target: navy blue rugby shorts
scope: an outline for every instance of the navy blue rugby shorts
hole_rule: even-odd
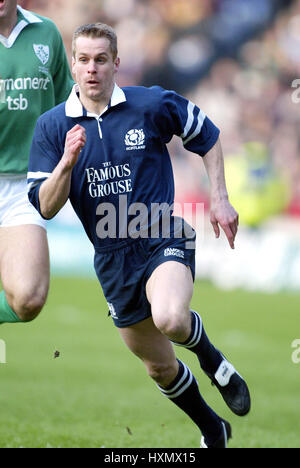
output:
[[[196,233],[192,239],[184,237],[178,238],[139,238],[125,244],[104,252],[95,250],[94,265],[97,276],[108,304],[110,314],[116,326],[120,328],[128,327],[145,319],[151,316],[151,307],[146,295],[146,283],[155,269],[161,264],[168,261],[176,261],[190,267],[193,279],[195,278],[195,248],[187,248],[187,245],[195,244]]]

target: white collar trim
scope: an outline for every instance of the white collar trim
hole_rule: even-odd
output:
[[[110,106],[112,107],[117,105],[123,102],[126,102],[126,97],[124,92],[120,87],[115,84],[115,86],[111,97]]]
[[[68,98],[65,105],[65,112],[67,117],[77,118],[83,116],[83,107],[78,96],[79,88],[78,84],[75,84],[72,89],[71,93]],[[115,84],[109,105],[102,111],[101,116],[109,108],[107,107],[112,107],[117,105],[123,102],[126,102],[126,98],[125,94],[121,88],[119,88],[117,84]],[[98,115],[88,112],[87,113],[87,117],[99,117]]]
[[[27,21],[29,24],[34,23],[38,23],[43,22],[42,19],[37,16],[31,12],[27,10],[24,9],[18,5],[17,8],[21,13]]]
[[[23,29],[29,24],[42,22],[42,20],[32,13],[22,8],[18,5],[17,8],[19,10],[22,15],[24,19],[21,19],[16,25],[12,31],[8,38],[0,34],[0,42],[7,48],[11,48],[12,46]]]

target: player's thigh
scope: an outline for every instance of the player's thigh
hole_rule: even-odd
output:
[[[49,254],[47,236],[46,230],[38,225],[30,224],[17,226],[5,227],[0,227],[0,270],[1,280],[4,288],[8,294],[12,294],[19,289],[34,291],[38,294],[43,295],[47,293],[49,285]]]
[[[184,335],[189,332],[190,322],[190,303],[193,293],[193,280],[190,268],[179,262],[173,261],[169,261],[163,263],[156,268],[148,280],[146,287],[147,298],[151,305],[151,309],[154,322],[158,328],[169,336],[168,328],[172,336],[172,329],[176,335],[176,328],[179,328],[179,334],[182,327],[184,328],[183,333]]]
[[[178,371],[178,365],[174,351],[171,343],[155,326],[151,317],[148,318],[132,326],[124,328],[119,328],[120,335],[127,346],[132,352],[142,360],[145,365],[149,375],[159,384],[163,386],[169,385],[176,376]]]

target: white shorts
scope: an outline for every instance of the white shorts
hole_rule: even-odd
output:
[[[8,227],[28,224],[32,224],[40,226],[46,229],[46,221],[42,218],[38,212],[29,201],[27,193],[27,179],[26,175],[12,175],[4,176],[0,175],[0,227]]]

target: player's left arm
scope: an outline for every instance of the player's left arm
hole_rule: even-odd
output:
[[[228,240],[230,247],[234,250],[234,243],[238,229],[239,217],[237,213],[229,201],[228,197],[228,193],[226,185],[224,166],[224,159],[220,139],[218,139],[214,146],[211,148],[203,158],[204,164],[210,181],[211,189],[210,221],[213,227],[216,237],[219,238],[220,234],[220,227],[222,228]]]
[[[229,202],[225,179],[224,162],[221,144],[219,139],[220,131],[201,109],[190,101],[183,97],[172,91],[163,91],[159,116],[159,126],[165,136],[165,141],[168,142],[174,134],[181,137],[185,149],[195,153],[202,157],[210,180],[211,190],[211,197],[210,218],[216,237],[220,237],[220,226],[224,231],[231,248],[233,249],[238,227],[238,214]]]

